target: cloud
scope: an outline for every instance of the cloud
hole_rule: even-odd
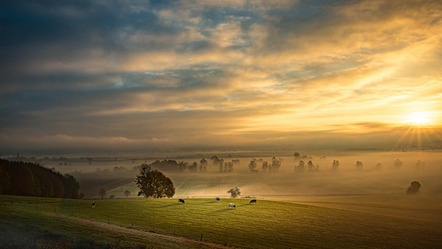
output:
[[[331,140],[331,133],[359,134],[378,134],[404,123],[401,117],[409,112],[427,111],[433,115],[433,125],[440,126],[442,72],[438,66],[441,62],[442,17],[440,1],[366,1],[325,2],[319,1],[237,1],[104,1],[44,1],[6,1],[1,12],[0,71],[0,133],[5,141],[20,137],[48,139],[47,147],[59,140],[64,145],[85,143],[97,149],[102,141],[109,141],[109,148],[127,139],[135,147],[153,143],[153,137],[165,146],[179,144],[170,140],[197,145],[263,144],[274,146],[278,143],[292,143],[303,133]]]

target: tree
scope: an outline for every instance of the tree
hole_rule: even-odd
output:
[[[255,158],[254,160],[251,160],[248,166],[250,171],[250,172],[254,173],[258,171],[255,169],[257,166]]]
[[[42,197],[71,198],[77,198],[78,194],[79,184],[73,176],[67,175],[64,176],[54,169],[45,168],[38,164],[27,162],[15,161],[11,161],[0,159],[0,194],[11,195],[38,196]]]
[[[182,171],[188,168],[188,166],[189,166],[187,162],[180,161],[178,164],[180,172],[181,171]]]
[[[266,172],[268,168],[268,162],[267,161],[263,161],[262,164],[262,168],[263,172]]]
[[[198,166],[196,162],[194,162],[188,166],[189,171],[194,172],[196,172],[198,168],[197,166]]]
[[[140,173],[137,177],[136,182],[137,186],[141,189],[137,196],[144,195],[147,199],[147,197],[160,198],[166,197],[171,198],[175,193],[175,189],[172,182],[170,178],[166,177],[162,172],[156,170],[152,170],[148,164],[140,169]]]
[[[271,168],[273,171],[277,171],[280,167],[281,166],[282,158],[280,158],[272,157],[272,161]]]
[[[358,170],[362,170],[363,166],[363,163],[361,161],[357,161],[356,164],[356,169]]]
[[[305,169],[305,164],[303,160],[301,160],[300,159],[299,164],[298,166],[295,166],[295,172],[303,172]]]
[[[313,171],[315,168],[312,161],[310,159],[307,164],[308,169],[309,171]]]
[[[230,189],[226,192],[230,194],[232,198],[234,198],[238,197],[241,193],[238,187],[235,187]]]
[[[128,190],[127,189],[124,193],[124,194],[126,197],[126,198],[130,195],[130,191]]]
[[[300,157],[300,153],[296,152],[294,154],[295,159],[296,158]]]
[[[338,160],[333,160],[332,170],[337,170],[338,169],[340,164]]]
[[[207,166],[208,164],[207,159],[206,161],[203,157],[200,161],[200,168],[201,170],[199,171],[206,172],[207,170]]]
[[[382,168],[382,164],[381,163],[377,163],[375,167],[376,170],[381,170]]]
[[[106,196],[106,190],[105,189],[101,189],[99,192],[99,197],[100,195],[101,199],[105,198],[103,197]]]
[[[0,167],[0,177],[1,181],[0,182],[0,194],[6,193],[10,185],[10,177],[8,173]]]
[[[80,187],[80,186],[77,180],[72,176],[68,174],[65,174],[64,176],[63,183],[65,191],[64,194],[64,198],[78,198],[78,191]]]
[[[421,186],[422,185],[418,182],[416,181],[412,181],[414,182],[411,182],[409,187],[408,187],[406,192],[408,193],[406,194],[414,194],[418,193]]]
[[[231,162],[228,162],[224,163],[225,168],[225,172],[232,172],[233,170],[233,163]]]
[[[221,159],[218,161],[219,165],[219,170],[220,172],[224,172],[224,166],[223,168],[224,163],[224,159]]]

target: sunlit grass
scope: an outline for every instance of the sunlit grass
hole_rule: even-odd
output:
[[[214,243],[256,248],[344,248],[379,247],[413,248],[420,247],[431,248],[442,243],[438,236],[423,233],[425,230],[440,231],[441,223],[430,223],[424,224],[414,221],[363,213],[278,201],[258,200],[258,204],[248,204],[249,199],[222,199],[219,203],[212,199],[186,199],[186,204],[178,204],[177,199],[140,199],[96,200],[96,208],[91,208],[91,200],[72,200],[7,197],[2,196],[2,207],[9,205],[7,200],[20,201],[12,209],[39,213],[43,212],[56,213],[61,216],[75,216],[118,225],[142,230],[182,237],[194,240],[202,240]],[[236,210],[227,208],[228,202],[234,202],[237,206]],[[415,235],[417,231],[423,232],[418,239]]]

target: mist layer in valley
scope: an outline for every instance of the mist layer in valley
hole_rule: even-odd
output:
[[[360,153],[354,152],[350,153],[311,155],[300,153],[296,156],[275,157],[273,161],[279,161],[278,167],[272,167],[272,156],[259,157],[230,155],[225,157],[212,155],[202,155],[189,158],[166,158],[150,159],[128,158],[66,158],[54,160],[45,160],[44,165],[62,172],[74,175],[80,183],[80,191],[85,193],[86,198],[93,198],[98,196],[98,191],[102,188],[107,191],[107,196],[123,197],[126,190],[130,191],[130,197],[136,197],[138,192],[134,180],[141,164],[151,164],[172,179],[176,188],[176,197],[228,197],[227,190],[235,186],[240,188],[242,197],[273,198],[281,198],[288,199],[303,196],[350,195],[405,195],[406,190],[412,181],[421,182],[420,195],[437,195],[442,194],[442,152],[390,152]],[[170,160],[186,164],[180,168],[160,165],[154,161]],[[208,162],[202,166],[202,157]]]

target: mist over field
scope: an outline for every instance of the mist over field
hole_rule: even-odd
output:
[[[234,153],[225,154],[225,157],[219,156],[227,163],[235,160],[239,160],[230,172],[226,172],[225,166],[220,172],[219,164],[214,164],[210,158],[214,154],[207,154],[204,158],[208,161],[207,170],[201,173],[198,167],[196,171],[160,168],[175,184],[177,197],[202,197],[229,196],[226,192],[229,188],[236,186],[241,189],[242,196],[265,198],[283,198],[292,199],[300,196],[315,195],[383,195],[390,194],[403,195],[411,181],[417,181],[422,184],[421,195],[435,195],[442,194],[442,168],[442,152],[433,152],[333,152],[318,154],[306,154],[300,153],[300,157],[289,156],[275,157],[281,159],[281,165],[278,170],[269,171],[262,168],[262,162],[266,161],[271,163],[273,157],[245,156],[242,152],[238,158]],[[80,181],[81,189],[89,198],[98,196],[98,188],[106,188],[108,194],[123,198],[123,193],[127,188],[135,198],[137,191],[134,180],[139,171],[139,166],[144,163],[150,164],[165,159],[191,163],[196,162],[200,166],[201,155],[192,155],[153,159],[141,158],[105,157],[88,160],[76,158],[67,158],[52,162],[48,161],[44,163],[46,167],[53,168],[63,173],[73,174]],[[256,160],[256,172],[251,172],[248,165],[252,160]],[[295,169],[301,160],[305,162],[305,171],[300,171]],[[333,171],[332,166],[334,160],[339,161],[339,167]],[[312,161],[315,168],[309,170],[307,166],[308,161]],[[360,169],[356,168],[356,161],[361,161],[364,166]],[[402,163],[399,168],[393,164],[398,158]]]

